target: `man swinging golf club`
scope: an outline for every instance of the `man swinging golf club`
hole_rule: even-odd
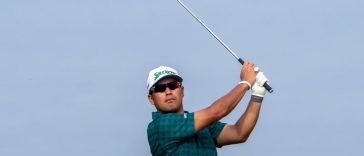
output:
[[[240,72],[240,82],[229,92],[205,108],[194,112],[186,112],[183,107],[184,87],[182,84],[183,79],[175,69],[165,66],[161,66],[150,71],[147,82],[147,87],[149,92],[148,97],[149,102],[154,105],[157,111],[152,113],[153,120],[149,123],[147,131],[150,148],[152,155],[157,156],[173,155],[194,156],[212,156],[217,155],[216,147],[221,147],[225,145],[241,143],[245,142],[254,128],[258,119],[262,101],[267,90],[262,86],[267,80],[263,73],[258,71],[253,63],[246,61],[243,66]],[[230,113],[236,106],[249,89],[253,91],[247,107],[235,124],[227,124],[218,121]]]

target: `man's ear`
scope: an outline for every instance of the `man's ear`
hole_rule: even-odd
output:
[[[152,95],[150,94],[148,94],[148,99],[150,103],[150,104],[154,105],[154,99]]]
[[[182,97],[184,97],[184,86],[181,86]]]

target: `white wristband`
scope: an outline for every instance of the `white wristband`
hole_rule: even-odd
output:
[[[240,81],[239,84],[247,84],[249,86],[248,91],[251,87],[251,84],[249,82],[245,81]]]

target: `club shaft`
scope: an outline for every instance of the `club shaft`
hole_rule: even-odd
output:
[[[227,49],[235,58],[239,60],[239,57],[224,43],[210,28],[195,15],[186,5],[179,0],[177,0],[194,18],[210,33],[211,34]]]
[[[214,38],[218,40],[230,53],[231,54],[243,65],[244,63],[244,61],[240,58],[225,44],[211,29],[195,15],[186,5],[179,0],[177,0],[195,19],[212,35],[215,37]],[[267,82],[265,82],[263,86],[271,93],[273,92],[273,90]]]

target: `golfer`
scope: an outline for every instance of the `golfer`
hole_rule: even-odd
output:
[[[216,147],[220,147],[231,144],[244,143],[248,138],[257,122],[261,106],[266,90],[263,85],[267,80],[263,73],[258,71],[254,70],[255,66],[252,62],[245,62],[240,72],[240,82],[228,93],[217,100],[207,107],[195,112],[189,112],[185,111],[183,106],[184,88],[182,84],[183,79],[175,69],[165,66],[161,66],[150,71],[149,76],[147,81],[148,97],[149,102],[154,105],[157,111],[152,113],[152,121],[149,123],[147,131],[150,148],[152,155],[157,156],[164,156],[168,155],[179,156],[212,156],[217,155]],[[228,124],[218,121],[230,113],[236,106],[249,89],[253,91],[248,105],[245,111],[235,124]]]

